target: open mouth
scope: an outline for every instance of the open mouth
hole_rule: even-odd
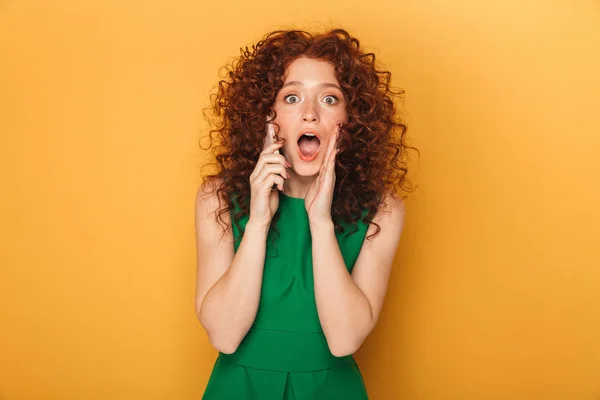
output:
[[[310,133],[304,133],[298,140],[298,151],[301,159],[305,161],[311,161],[315,159],[319,151],[321,142],[320,141],[316,134]]]

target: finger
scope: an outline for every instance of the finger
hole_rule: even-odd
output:
[[[335,180],[336,174],[335,175],[335,170],[337,155],[339,153],[339,149],[336,149],[332,157],[331,168],[331,174],[334,180]]]
[[[329,161],[325,164],[324,177],[324,178],[326,182],[330,182],[330,180],[332,176],[332,170],[334,173],[335,157],[335,151],[332,151],[329,157]]]
[[[327,170],[326,174],[334,173],[335,171],[335,163],[337,152],[337,150],[334,150],[330,158],[330,161],[327,166]]]
[[[281,138],[279,142],[277,142],[273,143],[266,147],[264,149],[260,154],[272,154],[274,151],[279,149],[285,143],[285,139]]]
[[[256,185],[266,192],[271,190],[273,189],[273,185],[277,185],[278,190],[283,190],[284,184],[284,178],[277,174],[272,173],[268,175],[267,175],[263,181],[259,182],[256,183]]]
[[[335,164],[337,156],[339,149],[335,148],[331,151],[328,162],[326,163],[325,174],[324,172],[325,177],[329,177],[331,174],[332,178],[335,178]]]
[[[257,183],[263,182],[268,176],[272,174],[276,174],[289,179],[289,176],[284,166],[280,164],[267,164],[260,172],[257,177]]]
[[[319,174],[318,178],[324,175],[326,166],[327,164],[327,160],[324,160],[324,161],[321,165],[319,172]]]
[[[336,147],[337,138],[339,134],[339,123],[333,130],[331,135],[326,158],[327,162],[329,162],[331,154],[335,149]]]
[[[261,156],[261,160],[262,160],[266,163],[276,164],[280,164],[286,166],[291,165],[283,155],[279,154],[266,154]]]
[[[284,185],[284,179],[280,176],[275,174],[271,174],[268,178],[265,183],[265,187],[269,189],[270,191],[273,187],[273,185],[277,185],[277,188],[281,191],[283,191]]]
[[[279,157],[284,157],[279,155],[266,155],[261,157],[258,164],[255,169],[250,176],[250,181],[251,183],[255,181],[259,183],[265,179],[268,174],[273,173],[278,173],[282,176],[289,178],[289,173],[287,172],[286,165],[279,162]],[[271,163],[268,162],[268,157],[276,158],[277,162]]]
[[[335,140],[336,130],[334,129],[330,138],[328,145],[328,149],[326,157],[326,161],[328,161],[331,153],[335,145]]]
[[[339,123],[333,130],[328,145],[328,147],[324,162],[323,161],[322,168],[319,174],[326,176],[330,168],[329,167],[333,158],[332,155],[335,151],[337,139],[339,135]]]
[[[250,176],[251,180],[255,177],[259,176],[261,172],[265,165],[274,164],[280,164],[286,166],[287,161],[283,155],[272,153],[268,153],[268,149],[260,153],[260,156],[254,169]]]
[[[322,166],[325,167],[322,169],[326,170],[328,165],[329,165],[331,159],[331,155],[333,151],[334,138],[333,135],[330,139],[330,140],[325,158]]]
[[[334,142],[334,149],[337,149],[338,147],[338,141],[340,134],[341,127],[338,123],[337,127]]]

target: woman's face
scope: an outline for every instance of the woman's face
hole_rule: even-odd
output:
[[[278,138],[285,138],[286,142],[280,151],[292,165],[293,173],[303,176],[311,176],[317,174],[324,160],[327,146],[337,124],[342,123],[347,123],[346,100],[339,83],[335,76],[333,65],[325,61],[306,58],[298,58],[291,63],[286,70],[284,77],[284,84],[277,96],[273,107],[278,115],[275,121],[280,127]],[[312,132],[319,138],[318,149],[312,157],[302,156],[298,142],[304,132]],[[313,149],[317,145],[313,142]]]

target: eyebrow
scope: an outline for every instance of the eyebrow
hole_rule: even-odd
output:
[[[323,83],[317,86],[327,88],[332,87],[330,88],[335,88],[342,92],[343,93],[342,89],[337,85],[333,83]],[[298,81],[291,81],[289,82],[288,82],[282,86],[282,89],[290,85],[297,85],[304,86],[302,82]]]

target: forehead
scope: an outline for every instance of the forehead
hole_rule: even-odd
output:
[[[291,81],[299,81],[303,82],[312,81],[321,83],[322,82],[339,83],[335,75],[335,70],[333,65],[327,61],[311,59],[302,57],[293,61],[286,69],[284,77],[284,83]]]

